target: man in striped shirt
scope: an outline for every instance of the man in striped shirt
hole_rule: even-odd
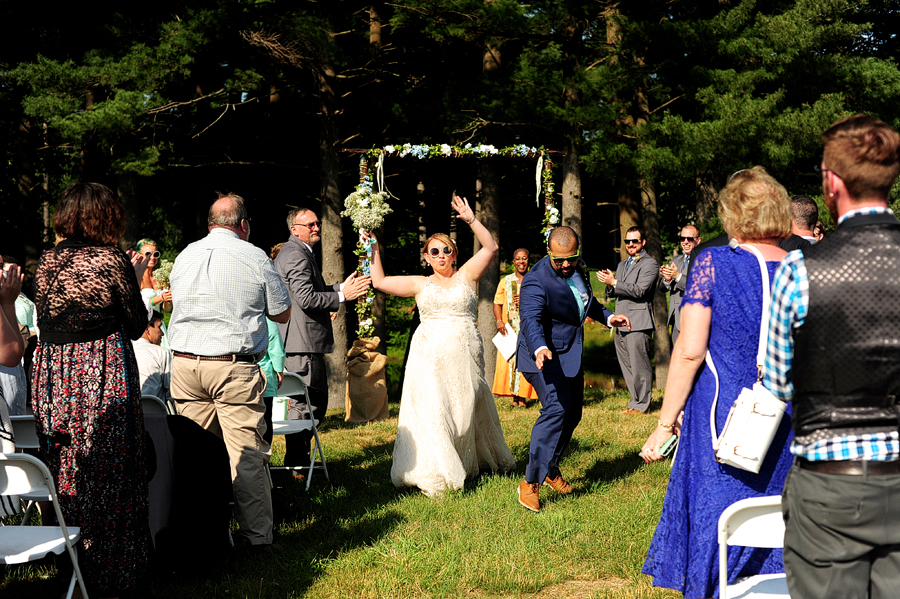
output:
[[[785,523],[784,561],[791,598],[866,597],[873,599],[896,596],[900,583],[900,447],[898,436],[900,385],[900,222],[888,208],[889,193],[900,171],[898,160],[900,137],[889,125],[866,115],[855,115],[838,121],[822,135],[825,146],[820,168],[825,203],[838,225],[835,233],[818,244],[785,256],[774,277],[764,383],[776,396],[793,402],[792,419],[794,434],[791,450],[796,458],[783,490],[783,508]]]

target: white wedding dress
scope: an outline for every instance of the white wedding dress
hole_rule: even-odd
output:
[[[414,334],[405,374],[391,474],[392,481],[397,487],[413,486],[430,496],[437,495],[448,489],[461,489],[467,477],[477,475],[481,470],[506,471],[515,468],[515,461],[504,439],[492,393],[484,377],[483,342],[475,323],[477,299],[471,288],[458,278],[453,288],[444,289],[430,281],[416,297],[421,322]]]

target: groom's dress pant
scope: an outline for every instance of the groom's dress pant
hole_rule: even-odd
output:
[[[561,374],[543,372],[533,373],[523,373],[526,379],[536,390],[541,403],[540,414],[533,428],[530,445],[529,461],[525,473],[525,481],[529,483],[542,483],[547,476],[553,478],[559,474],[558,464],[563,453],[567,447],[582,416],[584,391],[584,372],[582,368],[574,377],[567,377]]]

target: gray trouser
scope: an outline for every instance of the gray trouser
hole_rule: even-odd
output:
[[[897,597],[900,592],[900,475],[860,476],[826,474],[802,469],[795,464],[790,470],[783,492],[783,509],[786,527],[785,534],[784,561],[790,595],[794,599],[840,598],[845,599],[884,599]]]
[[[623,373],[631,398],[627,407],[645,412],[649,409],[650,405],[653,375],[650,359],[651,337],[652,330],[627,331],[623,332],[617,328],[614,340],[615,347],[620,367]]]

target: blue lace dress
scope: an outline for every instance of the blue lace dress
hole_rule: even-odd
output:
[[[789,448],[791,436],[790,405],[758,475],[718,463],[714,459],[710,426],[710,411],[715,393],[715,378],[704,363],[686,403],[681,438],[669,481],[661,516],[642,571],[654,577],[653,585],[681,591],[686,599],[717,597],[718,569],[717,522],[723,510],[732,503],[745,498],[780,494],[792,460]],[[692,268],[682,305],[697,303],[712,309],[709,346],[721,382],[716,411],[717,432],[721,433],[731,406],[742,388],[752,386],[756,379],[756,359],[761,313],[762,286],[759,264],[753,253],[725,246],[710,248],[701,254]],[[749,575],[783,572],[782,550],[731,547],[728,554],[728,582]],[[767,262],[768,275],[771,282],[778,262]]]

